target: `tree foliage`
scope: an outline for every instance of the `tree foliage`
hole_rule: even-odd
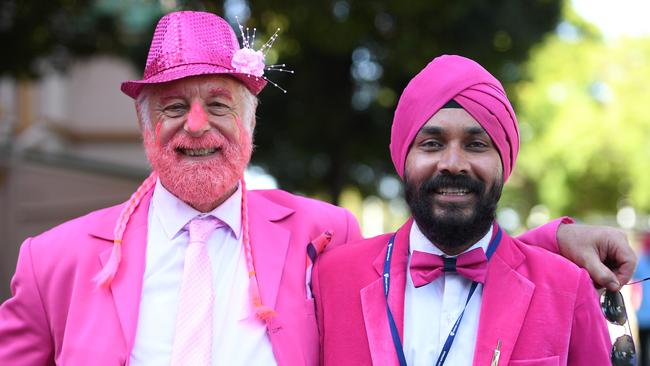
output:
[[[540,201],[556,214],[562,213],[580,216],[615,212],[621,204],[631,204],[641,210],[650,210],[650,171],[647,166],[650,161],[650,120],[647,115],[646,104],[650,97],[650,39],[627,39],[607,42],[583,24],[570,19],[564,25],[566,32],[552,35],[540,46],[534,50],[526,67],[527,80],[518,84],[519,108],[518,113],[522,134],[522,147],[514,185],[510,186],[513,194],[527,198],[519,201],[530,205]]]
[[[270,86],[260,96],[254,163],[264,167],[277,178],[283,188],[323,197],[335,201],[346,186],[356,186],[365,194],[375,193],[381,178],[394,175],[387,148],[393,111],[401,91],[411,77],[435,56],[445,53],[461,54],[475,59],[509,86],[521,79],[519,64],[527,59],[529,50],[557,25],[562,0],[460,0],[456,1],[428,0],[395,1],[389,0],[338,0],[334,1],[270,0],[250,0],[250,14],[246,26],[258,28],[258,39],[263,39],[279,27],[282,35],[267,58],[288,64],[296,75],[270,74],[269,78],[288,90],[287,95]],[[164,10],[159,5],[171,2],[54,0],[49,2],[8,0],[0,8],[0,41],[18,52],[2,59],[1,70],[19,76],[38,75],[38,60],[46,60],[58,54],[74,56],[98,52],[114,53],[132,59],[138,69],[142,68],[155,21]],[[179,1],[177,9],[207,9],[223,15],[222,4],[212,1]],[[71,57],[59,57],[62,65]]]
[[[528,1],[510,0],[488,1],[371,1],[367,0],[322,2],[256,0],[251,6],[252,14],[249,23],[261,25],[269,32],[280,26],[282,34],[278,44],[282,62],[289,64],[297,73],[289,77],[270,76],[289,91],[286,95],[276,90],[265,90],[261,96],[255,162],[266,167],[287,189],[311,193],[326,193],[325,197],[335,201],[343,187],[356,186],[365,194],[375,193],[381,178],[394,172],[388,153],[389,135],[393,111],[402,90],[408,81],[435,56],[446,53],[461,54],[475,59],[508,83],[519,80],[518,65],[527,58],[529,49],[557,24],[561,5],[559,1]]]
[[[37,77],[51,66],[62,70],[75,57],[84,56],[99,52],[107,52],[119,54],[128,54],[123,40],[120,35],[117,19],[96,9],[91,0],[68,0],[34,1],[7,0],[0,3],[0,43],[5,48],[4,57],[0,58],[0,72],[21,79]]]

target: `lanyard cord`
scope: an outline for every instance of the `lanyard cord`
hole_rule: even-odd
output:
[[[386,306],[388,321],[391,333],[391,337],[395,348],[400,366],[407,366],[406,360],[402,344],[399,335],[396,324],[388,303],[388,296],[390,288],[390,267],[395,238],[396,234],[393,234],[388,242],[383,272],[384,288],[384,292],[386,300]],[[437,359],[436,366],[443,366],[453,342],[466,308],[470,300],[478,285],[478,282],[473,282],[463,309],[453,326],[443,346],[443,348]],[[491,240],[486,253],[488,261],[496,250],[500,242],[502,235],[501,229],[495,224],[496,233]]]
[[[407,366],[407,365],[403,349],[391,310],[388,301],[388,297],[390,286],[390,263],[392,255],[392,252],[394,245],[395,234],[393,234],[389,240],[387,247],[387,252],[385,261],[383,274],[384,284],[384,290],[386,301],[386,307],[389,325],[390,327],[392,340],[396,351],[400,366]]]

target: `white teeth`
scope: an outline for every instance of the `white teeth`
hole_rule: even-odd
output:
[[[443,188],[438,190],[438,193],[444,195],[464,195],[469,193],[470,192],[466,189],[458,188]]]
[[[217,151],[217,149],[215,148],[204,148],[200,149],[181,149],[181,150],[185,155],[190,156],[205,156],[213,153]]]

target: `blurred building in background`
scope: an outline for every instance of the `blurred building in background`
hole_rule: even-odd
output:
[[[66,74],[50,73],[38,81],[20,82],[6,78],[0,81],[0,226],[0,284],[0,300],[9,296],[9,281],[14,271],[19,245],[26,237],[37,234],[67,220],[101,207],[111,206],[127,199],[149,170],[143,153],[132,100],[119,92],[119,83],[123,80],[135,78],[135,74],[129,65],[117,58],[97,57],[74,64]]]

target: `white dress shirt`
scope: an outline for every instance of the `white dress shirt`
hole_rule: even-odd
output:
[[[129,365],[166,366],[170,364],[179,295],[182,279],[185,252],[188,244],[189,236],[185,227],[192,218],[201,215],[211,215],[221,220],[227,226],[216,229],[209,239],[207,245],[212,264],[215,303],[213,325],[212,365],[276,365],[270,341],[267,335],[265,324],[254,316],[248,291],[249,282],[241,231],[241,187],[222,204],[209,213],[200,213],[170,193],[157,181],[149,209],[147,249],[141,301],[135,340]]]
[[[472,282],[464,277],[456,273],[445,273],[430,283],[419,288],[414,288],[409,269],[405,288],[404,329],[404,351],[408,366],[429,366],[435,364],[452,327],[458,318],[464,307]],[[479,283],[466,309],[449,353],[444,365],[472,365],[478,328],[483,285]],[[411,229],[409,238],[410,242],[409,254],[414,250],[440,255],[445,254],[429,241],[414,222]],[[486,251],[492,234],[492,227],[484,237],[465,251],[481,247]],[[411,259],[409,255],[409,266]]]

